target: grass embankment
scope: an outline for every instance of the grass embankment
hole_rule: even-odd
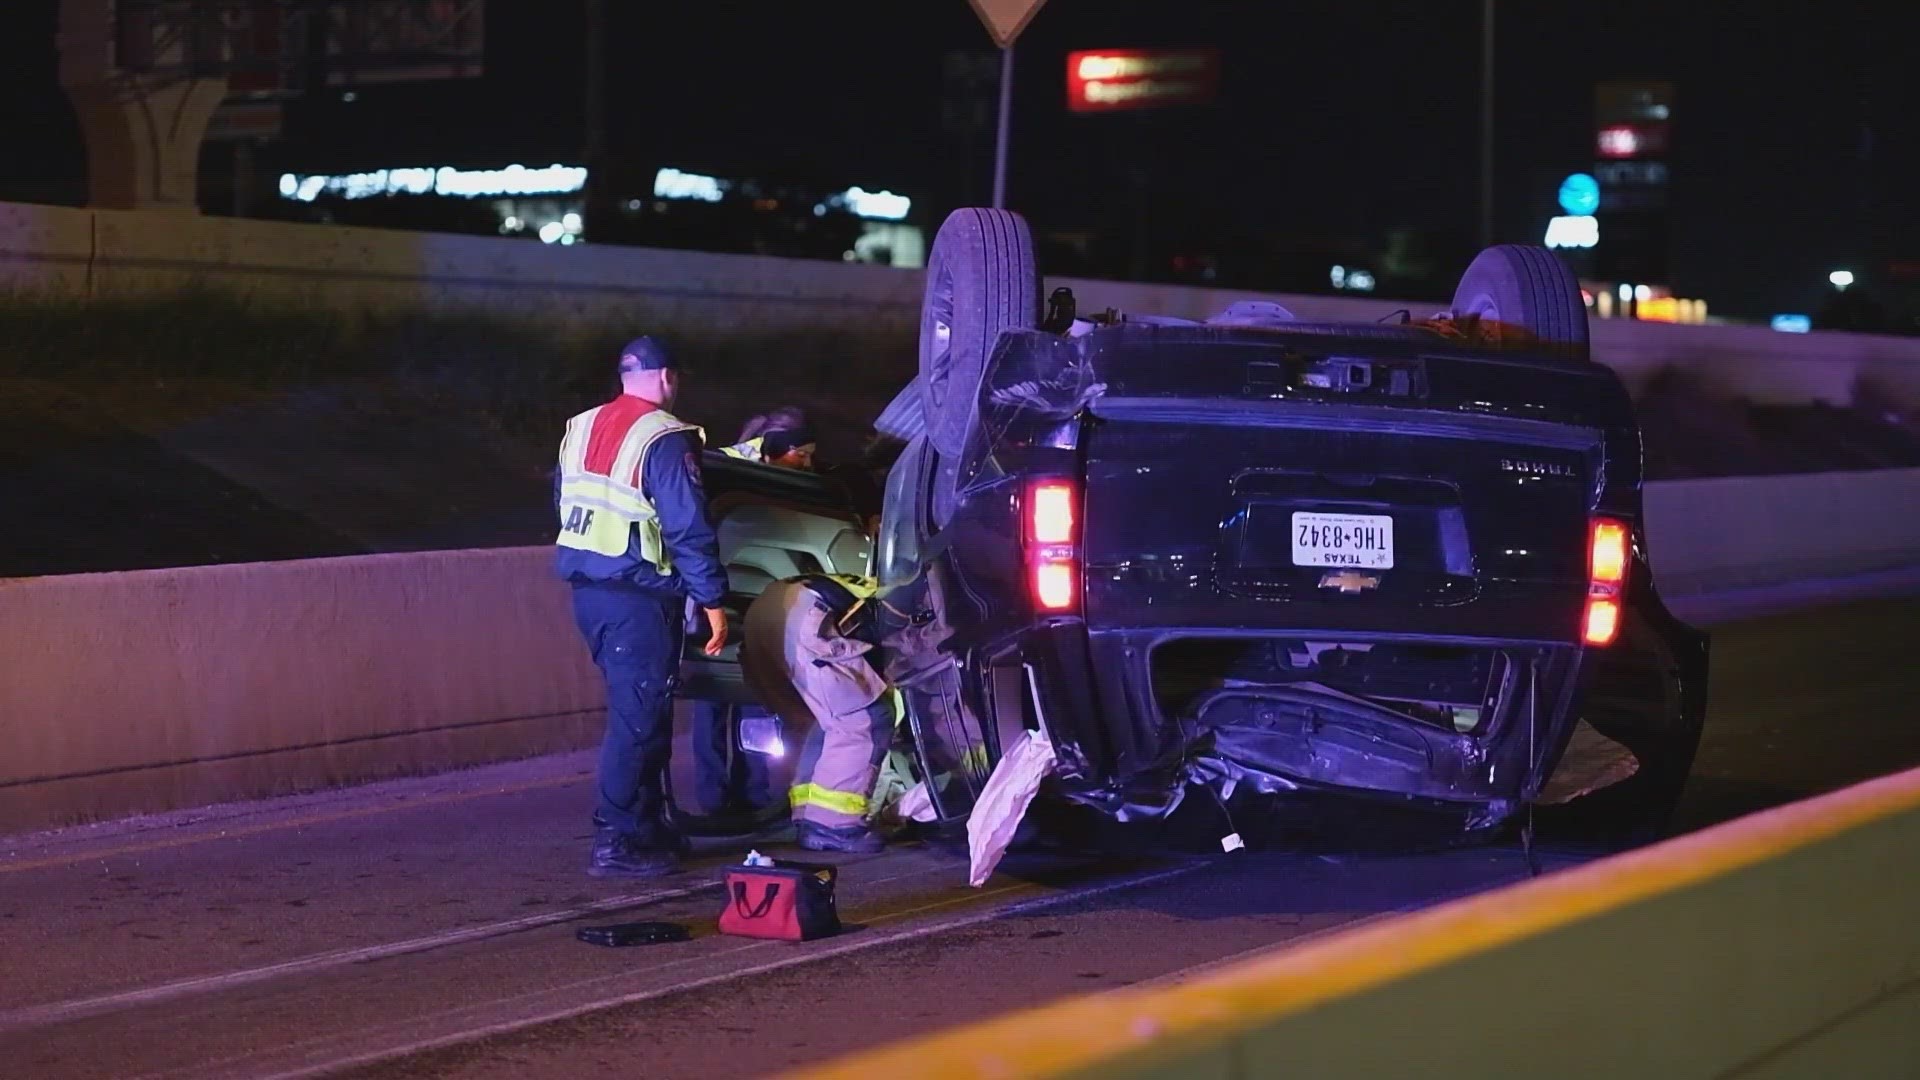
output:
[[[545,539],[548,472],[565,417],[612,392],[612,362],[622,342],[644,331],[670,340],[692,371],[680,413],[725,440],[749,414],[791,401],[814,410],[829,450],[852,448],[864,424],[911,373],[912,340],[729,328],[686,329],[656,318],[565,320],[463,313],[421,314],[345,313],[194,290],[105,300],[15,296],[0,302],[0,505],[8,508],[0,535],[0,576],[342,554],[373,550],[540,542]]]

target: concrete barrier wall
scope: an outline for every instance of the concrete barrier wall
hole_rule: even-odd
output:
[[[1920,565],[1920,469],[1653,482],[1645,491],[1649,555],[1662,595],[1673,597]]]
[[[0,828],[22,828],[318,787],[579,747],[596,737],[604,697],[571,620],[565,587],[550,575],[550,548],[408,554],[0,580],[0,746]]]
[[[808,1080],[853,1080],[880,1076],[1065,1078],[1458,1077],[1911,1077],[1920,1061],[1920,930],[1904,875],[1920,849],[1920,769],[1742,819],[1671,842],[1303,945],[1277,956],[1226,968],[1176,987],[1090,996],[896,1045],[793,1075]]]
[[[558,247],[522,240],[310,225],[146,212],[102,211],[0,203],[0,287],[98,296],[202,283],[300,303],[385,311],[476,309],[564,316],[639,313],[680,333],[711,329],[848,333],[911,342],[924,277],[917,271],[803,260],[589,245]],[[1881,399],[1920,406],[1920,339],[1837,333],[1790,335],[1755,327],[1670,325],[1623,320],[1594,320],[1595,355],[1635,384],[1663,368],[1678,366],[1758,402],[1851,404],[1866,386]],[[1302,317],[1374,320],[1404,309],[1422,317],[1441,304],[1326,296],[1277,296],[1220,290],[1060,278],[1047,283],[1072,287],[1084,307],[1202,318],[1241,298],[1277,299]]]
[[[166,809],[587,746],[597,735],[603,696],[571,622],[564,587],[550,576],[550,548],[420,553],[0,580],[0,822],[0,829],[56,824],[125,812]],[[1920,506],[1920,469],[1825,476],[1766,477],[1653,484],[1648,491],[1649,545],[1663,596],[1675,597],[1920,564],[1920,520],[1888,510]]]

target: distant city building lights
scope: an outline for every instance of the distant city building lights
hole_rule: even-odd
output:
[[[684,172],[673,168],[662,168],[656,172],[653,188],[654,197],[663,199],[720,202],[729,184],[714,177]]]
[[[283,174],[278,181],[282,198],[309,203],[326,193],[352,200],[396,194],[433,194],[460,198],[570,194],[584,190],[588,169],[558,164],[536,169],[516,164],[497,170],[463,170],[450,167],[407,167],[340,175],[313,175]]]
[[[1590,216],[1599,209],[1601,198],[1600,186],[1596,178],[1588,173],[1573,173],[1564,179],[1558,191],[1558,201],[1566,215],[1581,216]]]
[[[849,209],[857,216],[871,219],[896,221],[906,219],[911,208],[911,199],[888,191],[868,192],[855,185],[842,194]]]
[[[1598,219],[1590,215],[1568,216],[1551,217],[1544,239],[1545,245],[1550,248],[1592,248],[1598,244]]]
[[[1349,269],[1342,265],[1334,265],[1330,272],[1330,281],[1334,288],[1352,291],[1371,292],[1376,288],[1376,279],[1370,271],[1363,269]]]
[[[814,208],[815,216],[822,216],[834,209],[843,209],[862,219],[889,221],[905,220],[911,208],[911,199],[888,191],[870,192],[856,186],[829,197]]]
[[[1610,158],[1632,158],[1640,151],[1640,138],[1635,129],[1629,126],[1618,125],[1601,129],[1597,136],[1598,150],[1602,156]]]
[[[823,216],[832,210],[841,209],[863,219],[883,221],[902,221],[908,216],[912,205],[910,198],[887,191],[871,192],[856,186],[825,199],[814,208],[815,216]],[[734,185],[732,181],[663,167],[655,175],[653,195],[659,199],[719,202]]]

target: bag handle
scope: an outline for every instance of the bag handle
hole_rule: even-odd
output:
[[[749,907],[746,899],[748,886],[746,882],[735,882],[733,886],[734,904],[737,913],[744,919],[759,919],[765,917],[771,909],[780,887],[778,882],[770,882],[765,885],[762,898],[757,905]]]

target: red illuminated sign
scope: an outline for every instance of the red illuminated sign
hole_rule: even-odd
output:
[[[1667,127],[1662,123],[1643,124],[1614,124],[1601,127],[1596,134],[1596,151],[1602,158],[1629,159],[1663,155],[1667,149]]]
[[[1093,50],[1068,53],[1067,62],[1068,105],[1071,111],[1083,113],[1210,103],[1217,96],[1220,79],[1220,51],[1212,49],[1182,50]]]

